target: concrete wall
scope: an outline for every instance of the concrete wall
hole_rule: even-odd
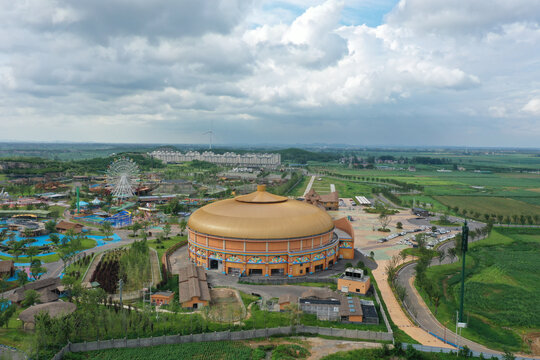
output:
[[[61,360],[65,351],[76,352],[81,352],[119,348],[132,348],[171,344],[179,344],[191,342],[221,341],[232,340],[242,340],[280,335],[292,335],[302,333],[306,333],[366,340],[378,340],[393,341],[393,333],[330,328],[300,325],[295,327],[284,327],[261,329],[238,331],[234,332],[228,331],[187,335],[173,335],[157,337],[130,339],[118,339],[79,343],[70,343],[55,356],[53,360]]]

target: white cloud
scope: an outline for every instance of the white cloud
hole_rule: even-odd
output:
[[[521,109],[524,111],[534,115],[540,115],[540,97],[536,97],[538,98],[534,98],[527,102],[527,104]]]
[[[351,6],[366,7],[366,2],[321,1],[253,2],[223,0],[212,4],[193,0],[148,2],[144,1],[106,0],[79,2],[64,0],[1,1],[0,23],[0,108],[7,133],[22,138],[33,131],[44,139],[71,138],[85,134],[96,140],[108,131],[93,130],[92,118],[105,128],[115,129],[123,125],[130,130],[129,140],[136,136],[147,141],[191,141],[198,138],[210,121],[233,141],[248,139],[272,142],[272,135],[281,141],[350,141],[417,143],[425,141],[418,133],[445,134],[453,145],[452,129],[468,127],[471,141],[488,125],[495,136],[482,136],[483,141],[501,144],[497,138],[523,145],[523,130],[519,140],[505,136],[507,119],[520,118],[523,129],[539,128],[540,99],[536,95],[540,70],[537,65],[540,54],[539,4],[534,1],[469,1],[413,0],[401,1],[379,26],[343,25],[344,12],[351,13]],[[386,137],[388,127],[408,136]]]

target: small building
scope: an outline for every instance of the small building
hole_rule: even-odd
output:
[[[346,296],[341,293],[332,291],[333,290],[322,288],[315,288],[304,292],[298,301],[300,309],[306,313],[315,314],[319,320],[331,321],[352,322],[359,323],[363,322],[363,310],[359,297]]]
[[[56,228],[59,233],[63,234],[70,230],[73,230],[75,234],[81,233],[82,229],[83,229],[83,225],[62,220],[56,226]]]
[[[339,210],[339,195],[337,191],[334,191],[328,194],[319,195],[312,187],[305,196],[305,201],[314,205],[322,207],[326,210]]]
[[[211,298],[205,270],[201,267],[190,263],[189,265],[179,270],[179,301],[182,307],[196,309],[205,306],[207,306]]]
[[[38,280],[24,285],[14,290],[14,292],[7,298],[14,303],[20,304],[24,300],[25,296],[25,292],[28,290],[33,290],[37,291],[40,295],[40,302],[45,303],[52,302],[58,300],[59,290],[61,286],[61,279],[57,278],[48,278],[46,279]]]
[[[157,292],[151,295],[151,296],[150,300],[152,305],[160,306],[163,305],[167,305],[171,303],[173,301],[174,297],[174,292],[170,291],[164,291],[160,292]]]
[[[350,292],[362,295],[366,295],[370,288],[370,277],[365,275],[362,269],[351,268],[347,268],[343,274],[338,278],[337,287],[341,292],[346,293]]]
[[[12,260],[7,260],[5,261],[0,261],[0,278],[9,278],[13,276],[15,272],[15,268],[14,263]]]
[[[41,313],[48,313],[51,318],[54,318],[62,316],[73,313],[76,309],[76,305],[70,302],[57,301],[48,303],[33,305],[26,309],[19,314],[19,318],[23,323],[23,328],[26,330],[33,330],[35,327],[35,316]]]
[[[415,215],[419,217],[429,217],[429,211],[421,208],[415,208],[417,207],[413,208],[412,209],[412,213]]]

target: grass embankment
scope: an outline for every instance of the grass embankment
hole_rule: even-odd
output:
[[[386,348],[379,348],[377,349],[360,349],[344,352],[339,352],[323,357],[322,360],[406,360],[410,359],[419,360],[445,360],[478,359],[480,358],[460,355],[460,357],[454,353],[450,354],[438,353],[425,353],[409,348],[400,352]]]
[[[488,238],[470,244],[466,262],[465,310],[468,327],[463,330],[463,336],[494,349],[530,352],[527,343],[521,339],[529,333],[538,332],[540,328],[540,312],[532,310],[540,308],[540,274],[538,270],[538,254],[540,254],[540,229],[510,228],[496,228]],[[458,307],[460,289],[461,261],[452,264],[430,267],[426,274],[433,286],[437,286],[443,295],[437,312],[423,289],[419,288],[419,292],[439,321],[452,329],[455,319],[455,311]]]

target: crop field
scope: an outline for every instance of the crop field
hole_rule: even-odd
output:
[[[528,343],[524,338],[540,331],[540,312],[532,309],[540,309],[540,274],[538,270],[538,254],[540,254],[540,229],[526,228],[495,228],[488,238],[471,244],[466,260],[467,266],[465,289],[465,310],[468,326],[463,332],[464,336],[494,349],[530,352]],[[424,292],[419,289],[426,302],[440,322],[452,328],[458,303],[460,288],[460,262],[428,268],[427,275],[433,285],[438,286],[443,296],[437,313]]]
[[[212,342],[190,343],[139,348],[117,349],[104,350],[80,353],[81,357],[77,359],[116,360],[171,360],[184,359],[207,360],[245,360],[260,359],[256,356],[261,353],[240,342],[235,342],[221,341],[219,342]],[[266,355],[263,351],[262,356]]]
[[[477,212],[481,214],[500,214],[504,216],[523,215],[540,216],[540,206],[530,204],[517,200],[509,198],[474,196],[435,196],[434,198],[441,203],[450,207],[457,207],[461,209],[466,209],[469,213],[473,212]]]

